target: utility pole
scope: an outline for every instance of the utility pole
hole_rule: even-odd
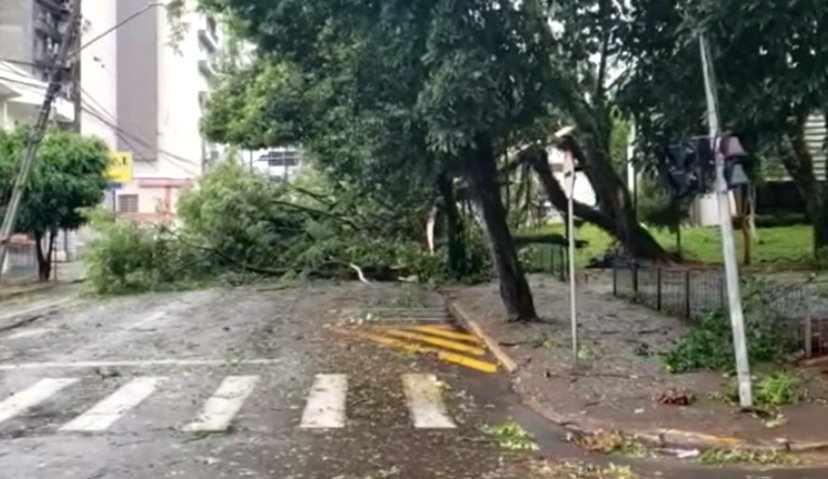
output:
[[[49,82],[40,112],[28,138],[24,157],[14,183],[11,196],[0,230],[0,265],[4,264],[7,252],[7,244],[10,239],[28,179],[35,163],[37,151],[46,129],[49,119],[53,102],[60,91],[63,71],[80,24],[80,0],[71,0],[69,17],[65,33],[56,56],[49,68]]]
[[[740,403],[742,408],[752,408],[752,396],[750,372],[740,292],[737,261],[733,236],[732,217],[730,211],[729,192],[724,172],[725,166],[725,159],[720,147],[720,128],[714,72],[710,50],[703,33],[699,38],[708,113],[709,132],[712,150],[715,156],[716,188],[718,203],[721,236],[728,296],[729,313],[732,329]]]
[[[82,101],[83,101],[81,85],[81,70],[82,64],[80,54],[82,31],[82,15],[78,13],[75,23],[75,31],[73,41],[73,49],[76,53],[72,62],[71,61],[72,83],[72,98],[74,114],[73,129],[79,136],[81,132]],[[62,235],[63,241],[64,261],[68,263],[71,259],[69,253],[69,239],[70,229],[64,229]],[[53,262],[53,268],[55,272],[54,278],[57,282],[57,262]],[[78,7],[79,13],[82,8]]]

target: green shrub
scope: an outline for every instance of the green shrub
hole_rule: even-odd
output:
[[[93,215],[91,224],[97,235],[83,256],[88,268],[88,281],[96,292],[102,294],[123,294],[176,288],[207,275],[199,254],[174,238],[167,225],[141,225],[125,219],[118,219],[104,212],[98,212]]]
[[[774,305],[775,291],[770,284],[760,281],[752,281],[745,289],[743,306],[745,321],[745,329],[750,363],[780,363],[785,356],[796,351],[797,346],[793,336],[794,326],[790,319]],[[681,338],[676,348],[664,356],[665,364],[670,372],[677,373],[701,370],[714,370],[730,372],[735,371],[735,364],[730,323],[722,308],[699,316],[695,320],[692,329]]]
[[[179,201],[179,222],[175,225],[144,226],[100,213],[94,223],[99,237],[92,245],[87,258],[90,268],[90,281],[100,294],[113,294],[184,287],[194,283],[201,284],[205,278],[238,284],[263,275],[291,275],[305,277],[353,277],[355,265],[370,279],[393,279],[406,274],[421,282],[439,283],[451,280],[474,282],[489,278],[488,252],[478,227],[466,227],[464,234],[466,253],[461,272],[449,271],[445,244],[439,246],[436,255],[425,254],[417,238],[398,227],[397,218],[368,201],[358,204],[328,198],[327,193],[303,193],[295,187],[276,184],[233,163],[225,162],[217,165],[202,177],[198,188],[186,192]]]
[[[780,406],[799,403],[806,399],[807,395],[804,380],[799,376],[786,371],[777,371],[761,377],[755,384],[755,400],[758,405],[767,406]]]
[[[799,403],[807,399],[807,390],[804,379],[796,374],[783,370],[779,370],[771,373],[762,375],[752,382],[753,398],[756,406],[766,408],[772,408]],[[714,398],[719,399],[728,404],[736,406],[739,402],[739,394],[737,381],[732,377],[726,384],[724,392],[718,392],[714,394]]]

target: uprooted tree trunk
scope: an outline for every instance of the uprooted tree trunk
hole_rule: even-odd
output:
[[[480,134],[475,140],[475,148],[462,159],[465,176],[469,179],[482,212],[483,219],[491,248],[493,261],[499,278],[501,296],[510,321],[531,321],[537,318],[531,291],[518,260],[515,244],[508,226],[506,211],[501,199],[498,178],[497,165],[491,139]]]
[[[48,282],[51,276],[53,251],[55,238],[57,233],[55,230],[48,233],[48,243],[45,252],[43,247],[44,233],[37,230],[34,234],[36,254],[38,265],[38,279],[42,282]]]
[[[637,258],[655,261],[669,261],[669,253],[636,221],[629,194],[623,183],[614,171],[605,171],[600,167],[593,166],[587,174],[598,201],[599,209],[574,200],[574,215],[600,228],[620,241],[631,255]],[[563,212],[567,210],[568,197],[553,174],[549,164],[547,152],[542,148],[534,146],[521,151],[519,161],[531,164],[550,201],[557,210]],[[575,150],[576,159],[583,165],[587,162],[583,154],[572,145],[565,145]]]

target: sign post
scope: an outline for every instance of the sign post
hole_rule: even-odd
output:
[[[575,253],[574,230],[574,189],[576,177],[575,172],[574,158],[571,151],[568,149],[564,151],[564,174],[567,179],[568,193],[567,226],[568,248],[568,272],[570,287],[570,310],[571,330],[572,352],[576,364],[578,360],[578,335],[577,314],[576,295],[575,272]]]
[[[567,226],[566,230],[568,239],[568,272],[570,287],[570,312],[572,352],[574,364],[578,364],[578,332],[575,275],[575,253],[574,230],[574,189],[576,176],[575,159],[570,147],[558,147],[564,152],[564,160],[563,171],[568,191],[567,218]],[[554,134],[555,138],[560,141],[569,136],[574,129],[574,126],[565,126]]]

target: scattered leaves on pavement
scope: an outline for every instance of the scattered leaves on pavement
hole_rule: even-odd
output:
[[[650,451],[646,446],[641,443],[626,437],[621,432],[614,430],[602,430],[594,434],[579,434],[569,433],[568,440],[588,451],[605,453],[607,454],[612,453],[625,455],[635,457],[645,457],[651,455]]]
[[[662,404],[671,405],[688,406],[693,404],[696,400],[695,395],[683,389],[672,388],[663,392],[658,396],[657,401]]]
[[[516,451],[534,451],[539,449],[534,439],[534,436],[519,424],[513,421],[508,421],[496,426],[484,426],[483,431],[493,439],[501,448]]]
[[[736,448],[732,449],[712,449],[702,452],[698,457],[698,462],[702,464],[709,465],[740,464],[769,465],[797,465],[801,463],[800,459],[792,454],[776,451],[760,451],[747,449]]]

